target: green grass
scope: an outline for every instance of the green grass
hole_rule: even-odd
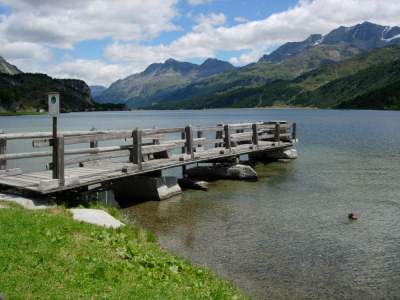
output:
[[[148,232],[129,224],[120,229],[110,229],[72,220],[69,212],[64,207],[56,207],[48,210],[30,211],[11,206],[0,211],[0,291],[6,299],[120,299],[246,299],[243,295],[229,283],[217,277],[207,270],[195,267],[160,247],[155,241],[154,237]]]

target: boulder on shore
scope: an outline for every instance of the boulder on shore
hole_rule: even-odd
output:
[[[221,164],[216,166],[205,166],[192,168],[186,170],[186,174],[190,177],[208,179],[208,178],[213,179],[230,179],[253,180],[257,180],[258,176],[254,169],[249,166],[240,164],[232,165]]]

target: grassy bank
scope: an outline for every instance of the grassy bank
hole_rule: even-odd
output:
[[[52,299],[99,299],[103,298],[112,299],[243,299],[246,298],[229,283],[220,279],[207,270],[195,267],[161,248],[150,233],[132,225],[128,225],[120,229],[107,229],[91,224],[74,221],[66,209],[61,207],[38,211],[23,210],[14,205],[6,209],[0,209],[0,291],[6,299],[25,299],[29,298]],[[10,204],[0,201],[3,206]]]

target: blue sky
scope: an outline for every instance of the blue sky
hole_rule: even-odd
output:
[[[25,72],[41,72],[57,78],[77,78],[85,80],[90,86],[96,84],[108,86],[117,80],[142,71],[151,63],[164,61],[169,58],[201,64],[208,57],[229,61],[237,67],[256,61],[264,54],[272,51],[286,42],[303,40],[313,33],[325,34],[340,26],[352,26],[366,21],[389,26],[400,26],[400,0],[279,0],[248,0],[244,1],[224,0],[73,0],[64,1],[43,0],[0,0],[0,55]]]

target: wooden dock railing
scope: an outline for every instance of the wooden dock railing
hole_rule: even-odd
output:
[[[57,133],[55,160],[52,150],[29,152],[7,153],[7,142],[12,140],[31,139],[33,148],[49,148],[53,146],[52,132],[8,133],[0,130],[0,177],[22,174],[22,168],[7,169],[7,160],[28,159],[40,157],[50,157],[51,162],[46,164],[46,170],[53,170],[53,179],[57,179],[60,186],[65,185],[65,167],[73,165],[84,166],[95,162],[112,159],[121,159],[125,158],[125,162],[130,162],[133,169],[139,172],[143,171],[143,163],[164,159],[171,158],[172,154],[179,154],[179,161],[195,162],[196,153],[214,152],[215,156],[207,156],[218,158],[218,155],[236,154],[235,149],[241,145],[247,145],[248,152],[257,151],[261,142],[268,142],[273,146],[279,147],[281,142],[296,143],[296,123],[287,123],[283,121],[271,121],[267,122],[232,124],[220,124],[216,126],[191,126],[172,128],[160,128],[144,129],[136,128],[132,130],[98,130],[94,128],[87,131],[66,131]],[[100,142],[111,141],[119,145],[99,146]],[[88,148],[81,147],[86,143],[90,144]],[[72,148],[68,145],[79,145],[79,147]],[[129,172],[129,168],[125,168],[125,172]]]

